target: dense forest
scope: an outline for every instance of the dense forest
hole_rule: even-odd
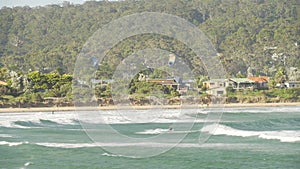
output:
[[[114,20],[131,14],[145,12],[160,12],[178,16],[192,23],[205,33],[215,48],[227,72],[227,77],[245,77],[250,72],[254,75],[270,76],[279,79],[288,78],[289,70],[300,71],[299,41],[300,37],[300,23],[299,19],[300,9],[300,1],[296,0],[172,0],[125,0],[123,1],[88,1],[81,5],[76,5],[66,1],[62,4],[31,8],[27,6],[10,8],[4,7],[0,9],[0,81],[8,82],[9,89],[1,87],[0,96],[6,93],[15,97],[20,96],[33,97],[26,100],[40,100],[41,94],[45,97],[66,97],[71,101],[71,82],[76,60],[86,42],[98,29]],[[155,34],[143,34],[126,39],[114,46],[107,54],[96,74],[99,79],[110,79],[116,67],[122,59],[135,52],[150,47],[165,50],[175,54],[187,62],[194,73],[201,79],[201,76],[206,75],[206,71],[201,60],[193,52],[190,48],[175,39]],[[105,97],[109,95],[108,89],[96,88],[97,95]],[[30,88],[26,87],[26,82],[30,83]],[[163,89],[171,93],[169,89]]]
[[[139,12],[163,12],[181,17],[196,25],[207,35],[219,53],[229,75],[233,76],[240,72],[245,74],[249,66],[259,75],[273,75],[278,67],[283,66],[287,68],[300,66],[299,48],[300,28],[299,15],[300,11],[299,6],[300,2],[296,0],[251,0],[247,1],[231,0],[194,0],[189,1],[181,0],[143,0],[139,1],[127,0],[115,2],[102,1],[98,2],[92,1],[86,2],[82,5],[74,5],[68,2],[58,5],[50,5],[42,7],[17,7],[13,8],[3,7],[0,11],[0,66],[11,70],[27,72],[31,70],[38,70],[42,72],[49,72],[56,70],[65,73],[72,73],[77,56],[84,44],[92,34],[104,25],[120,17]],[[177,53],[175,47],[178,43],[173,40],[158,41],[155,35],[143,37],[136,37],[126,40],[111,52],[112,58],[121,55],[123,58],[134,50],[146,45],[162,48],[167,45],[167,49],[190,59],[195,69],[200,61],[196,59],[192,59],[193,55],[188,49],[181,49]]]

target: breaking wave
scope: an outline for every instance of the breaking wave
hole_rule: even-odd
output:
[[[75,119],[76,119],[76,114],[71,112],[58,112],[55,114],[50,113],[52,112],[43,112],[37,113],[29,112],[27,113],[1,113],[0,116],[0,127],[13,128],[25,128],[23,129],[32,128],[39,128],[47,126],[60,125],[67,125],[72,124],[70,125],[78,124]]]
[[[28,142],[10,142],[4,141],[0,141],[0,145],[7,145],[11,147],[12,146],[17,146],[25,144],[28,144]]]
[[[191,130],[183,131],[179,131],[172,129],[168,128],[170,129],[155,128],[157,129],[148,129],[141,132],[136,132],[136,134],[152,135],[161,134],[167,133],[172,134],[180,134],[189,133],[200,132],[200,130]]]
[[[299,142],[300,140],[300,131],[296,130],[290,130],[270,131],[257,131],[241,130],[237,129],[224,125],[213,124],[204,127],[200,130],[203,132],[207,132],[214,135],[226,135],[231,136],[250,137],[256,137],[264,139],[274,139],[279,140],[282,142]]]

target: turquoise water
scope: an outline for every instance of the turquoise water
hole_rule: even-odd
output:
[[[125,168],[146,169],[163,168],[167,169],[194,168],[209,168],[213,169],[234,168],[256,169],[265,168],[299,168],[300,164],[300,107],[276,107],[274,108],[240,108],[208,109],[199,111],[192,109],[187,109],[178,114],[175,109],[164,112],[157,110],[150,111],[157,117],[149,121],[149,117],[143,111],[143,117],[129,121],[130,116],[121,118],[112,112],[105,111],[105,118],[109,124],[99,124],[102,120],[93,117],[94,124],[87,118],[83,120],[77,112],[59,112],[21,113],[0,113],[0,168],[35,168],[39,169],[60,168],[86,168],[121,169]],[[157,138],[157,142],[142,140],[137,142],[109,140],[113,133],[102,126],[109,126],[116,131],[129,138]],[[132,154],[138,154],[143,150],[149,153],[153,150],[164,151],[150,157],[142,158],[132,156]],[[207,115],[212,112],[223,112],[219,124],[217,119],[208,122]],[[204,133],[211,137],[204,143],[199,142],[199,136]],[[172,144],[179,134],[186,137],[178,144]],[[87,131],[87,126],[94,129],[102,129],[94,133]],[[130,157],[126,157],[127,152],[132,152]],[[158,135],[165,135],[160,141]],[[112,150],[120,153],[113,153],[108,150]],[[90,134],[100,134],[95,137]],[[124,109],[122,116],[127,113]],[[169,130],[171,125],[174,130]]]

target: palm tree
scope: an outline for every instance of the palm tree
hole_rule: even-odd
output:
[[[286,80],[286,74],[284,69],[283,68],[279,68],[277,72],[276,73],[274,78],[276,83],[281,85],[281,87],[284,87],[284,83]]]

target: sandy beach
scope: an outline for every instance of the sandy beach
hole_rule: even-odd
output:
[[[8,113],[27,112],[52,112],[65,111],[86,110],[104,110],[129,109],[133,109],[137,110],[144,109],[161,109],[159,108],[168,109],[191,108],[191,109],[200,108],[218,108],[216,107],[223,108],[221,107],[228,108],[249,107],[272,107],[293,106],[300,106],[300,102],[294,102],[292,103],[240,103],[220,104],[212,104],[208,106],[199,104],[197,105],[187,105],[183,106],[179,105],[167,105],[159,106],[155,105],[139,106],[113,106],[93,107],[74,107],[76,106],[70,107],[41,107],[21,108],[0,108],[0,113]]]

